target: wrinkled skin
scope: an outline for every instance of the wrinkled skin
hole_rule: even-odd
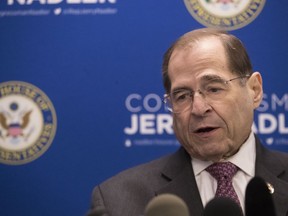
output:
[[[188,152],[193,157],[203,160],[220,161],[236,153],[240,147],[248,137],[251,131],[254,109],[258,107],[261,101],[263,93],[262,90],[262,79],[260,73],[254,72],[250,78],[241,86],[239,79],[229,83],[229,90],[226,96],[218,101],[206,101],[204,97],[199,93],[195,93],[193,106],[189,109],[177,114],[173,114],[173,126],[176,136],[182,145]],[[193,49],[189,47],[174,50],[171,56],[168,68],[168,72],[171,82],[171,93],[177,89],[182,88],[196,91],[199,87],[199,80],[205,75],[217,75],[227,80],[231,79],[237,76],[236,74],[231,72],[228,67],[226,55],[222,43],[215,37],[208,37],[193,45]]]

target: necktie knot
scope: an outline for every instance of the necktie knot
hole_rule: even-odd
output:
[[[238,171],[238,167],[230,162],[218,162],[211,165],[207,168],[205,169],[218,181],[231,181],[233,177],[236,173]]]

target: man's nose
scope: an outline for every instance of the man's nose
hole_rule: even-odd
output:
[[[195,92],[193,100],[191,109],[191,113],[197,116],[203,116],[208,112],[212,110],[212,109],[208,102],[207,103],[207,99],[204,94],[200,91],[196,91],[198,92]]]

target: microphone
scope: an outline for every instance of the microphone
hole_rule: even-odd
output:
[[[216,197],[209,201],[205,207],[203,214],[203,216],[243,216],[242,210],[241,208],[236,202],[229,198],[223,197]]]
[[[144,215],[147,216],[189,216],[189,211],[187,206],[183,200],[179,197],[175,195],[171,194],[162,194],[153,198],[148,204],[145,209],[145,211]]]
[[[253,177],[250,181],[247,186],[246,190],[245,199],[245,206],[246,216],[259,216],[257,215],[266,216],[276,216],[276,214],[273,200],[266,183],[262,178],[258,177]]]

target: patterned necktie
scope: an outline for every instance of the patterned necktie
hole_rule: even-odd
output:
[[[238,197],[234,188],[232,184],[232,179],[238,170],[238,167],[233,164],[229,162],[219,162],[211,165],[207,168],[206,169],[217,181],[217,188],[216,192],[215,197],[225,197],[230,198],[233,200],[241,207]]]

